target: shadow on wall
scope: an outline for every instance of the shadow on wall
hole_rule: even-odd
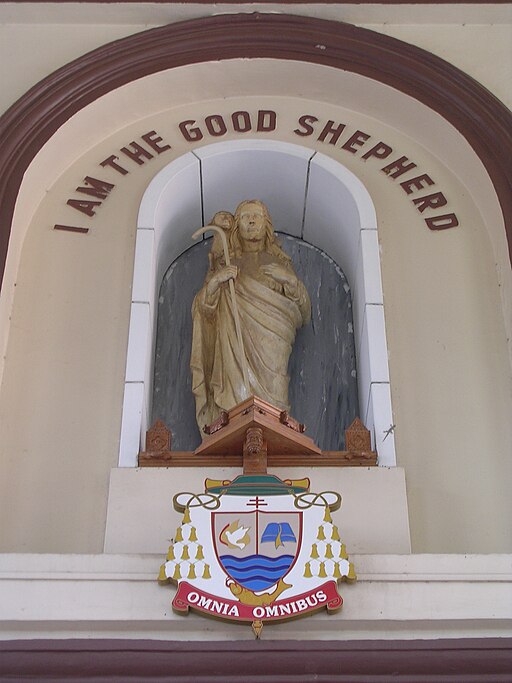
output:
[[[297,275],[307,288],[312,303],[312,319],[310,324],[299,330],[289,364],[290,385],[289,394],[292,416],[307,426],[306,434],[313,439],[322,450],[342,450],[344,446],[344,431],[358,413],[357,377],[350,288],[342,271],[324,252],[301,240],[284,234],[278,234],[283,250],[292,258]],[[195,449],[201,440],[195,417],[195,403],[191,388],[190,355],[192,332],[191,306],[194,296],[203,285],[212,240],[208,239],[190,248],[171,265],[164,276],[160,290],[154,372],[152,422],[161,418],[173,432],[172,450],[190,451]]]

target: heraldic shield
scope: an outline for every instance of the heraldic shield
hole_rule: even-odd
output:
[[[331,518],[331,512],[341,507],[341,496],[335,492],[313,493],[309,491],[309,480],[282,480],[272,475],[241,475],[233,481],[206,481],[204,494],[183,493],[175,495],[174,506],[183,516],[159,575],[160,582],[177,582],[178,588],[172,604],[175,611],[185,614],[191,608],[200,612],[225,619],[254,623],[284,620],[323,608],[333,611],[340,608],[343,601],[337,590],[339,580],[355,580],[355,574],[338,531]]]

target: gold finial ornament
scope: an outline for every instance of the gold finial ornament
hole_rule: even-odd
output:
[[[262,630],[263,630],[263,622],[261,621],[253,621],[252,624],[252,628],[256,639],[260,639]]]

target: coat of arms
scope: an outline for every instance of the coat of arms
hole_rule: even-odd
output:
[[[257,636],[265,622],[284,620],[323,608],[332,611],[339,609],[343,601],[337,590],[338,580],[355,580],[355,572],[330,514],[341,506],[341,496],[334,492],[312,493],[309,480],[282,480],[272,475],[242,475],[231,481],[206,480],[204,493],[180,493],[174,497],[174,506],[183,516],[160,572],[159,580],[177,582],[178,589],[172,603],[176,611],[186,613],[190,608],[206,614],[224,619],[251,623]]]

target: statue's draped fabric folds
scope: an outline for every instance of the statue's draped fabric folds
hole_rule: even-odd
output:
[[[196,401],[196,417],[200,429],[216,420],[221,411],[230,409],[251,395],[255,395],[285,410],[289,410],[288,397],[288,362],[297,329],[310,320],[310,301],[304,286],[298,279],[289,258],[281,249],[274,235],[271,220],[265,205],[255,199],[241,203],[237,209],[233,221],[222,225],[228,237],[231,264],[226,267],[225,260],[217,255],[210,259],[210,267],[203,286],[195,298],[192,306],[193,330],[191,358],[192,386]],[[237,335],[236,315],[240,319],[241,343]],[[244,382],[243,356],[246,364],[248,387]],[[234,298],[230,292],[228,286],[229,280],[234,280]]]

